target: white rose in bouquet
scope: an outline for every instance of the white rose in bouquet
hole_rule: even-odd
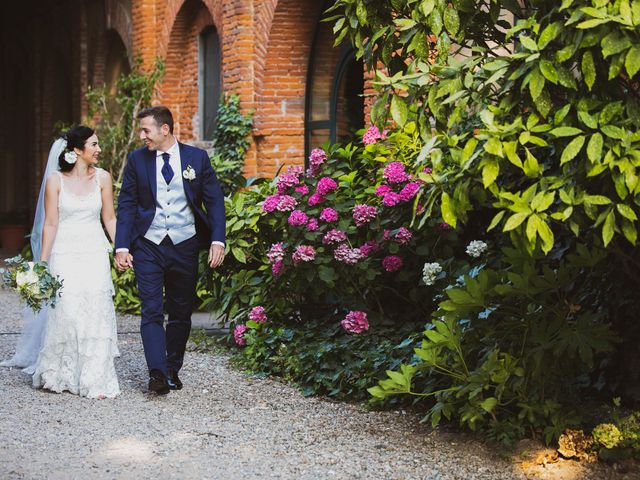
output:
[[[25,271],[21,271],[17,272],[16,277],[16,283],[18,287],[22,287],[27,285],[36,284],[36,287],[40,279],[37,274],[33,269],[33,263],[29,261],[29,270]]]

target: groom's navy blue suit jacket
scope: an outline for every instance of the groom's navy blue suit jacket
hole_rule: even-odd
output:
[[[123,181],[118,201],[118,217],[116,233],[115,248],[130,248],[135,240],[146,233],[154,218],[156,210],[157,181],[156,172],[156,151],[150,151],[146,146],[129,154],[123,175]],[[212,241],[225,242],[225,220],[224,197],[218,181],[207,154],[204,150],[179,143],[181,171],[173,174],[182,176],[189,165],[196,174],[193,180],[183,179],[184,188],[187,199],[194,213],[196,232],[200,248],[208,248]]]

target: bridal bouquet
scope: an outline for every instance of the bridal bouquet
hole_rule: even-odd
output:
[[[5,260],[6,268],[0,269],[0,274],[4,286],[15,290],[30,309],[36,313],[40,311],[44,305],[49,305],[55,307],[56,300],[62,287],[62,282],[48,271],[46,264],[41,262],[28,262],[19,255]]]

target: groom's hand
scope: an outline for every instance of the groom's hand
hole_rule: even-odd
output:
[[[208,257],[208,261],[211,268],[215,268],[219,266],[223,263],[225,251],[224,247],[218,244],[211,244]]]
[[[115,261],[118,271],[123,272],[129,268],[133,267],[133,258],[131,254],[127,251],[120,251],[115,254]]]

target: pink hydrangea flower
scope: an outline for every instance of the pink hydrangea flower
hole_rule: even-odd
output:
[[[392,192],[392,190],[390,186],[386,184],[382,184],[377,187],[375,191],[375,195],[381,197],[385,196],[388,193]]]
[[[360,227],[369,224],[372,220],[376,218],[377,214],[377,207],[373,206],[365,205],[356,205],[353,210],[353,218],[355,222],[356,226]]]
[[[308,176],[316,176],[319,172],[323,163],[327,160],[327,156],[325,151],[319,148],[315,148],[310,154],[309,159],[309,163]]]
[[[294,210],[298,203],[296,199],[289,195],[281,195],[277,207],[277,211],[290,211]]]
[[[356,248],[351,248],[346,244],[342,243],[334,251],[334,258],[339,261],[344,263],[351,264],[355,264],[364,257],[360,249]]]
[[[422,172],[428,175],[432,174],[432,169],[429,167],[425,167]]]
[[[257,306],[252,308],[249,314],[249,319],[254,321],[258,323],[266,323],[267,319],[267,316],[265,312],[265,308],[262,306]]]
[[[299,183],[299,179],[295,174],[287,172],[279,176],[276,184],[277,188],[279,194],[284,194],[289,188],[294,186]]]
[[[240,346],[245,346],[246,344],[246,340],[244,337],[244,335],[247,330],[247,326],[243,324],[236,326],[233,333],[234,339],[237,345]]]
[[[274,211],[277,207],[280,200],[280,195],[276,194],[274,195],[269,196],[264,200],[262,208],[263,212],[270,213]]]
[[[299,210],[293,210],[288,218],[288,223],[293,226],[298,226],[305,225],[308,221],[308,217],[303,211]]]
[[[407,181],[409,178],[405,170],[404,165],[400,162],[392,162],[387,164],[383,172],[383,177],[390,183],[401,183]]]
[[[285,250],[282,242],[277,242],[279,243],[272,244],[268,253],[267,252],[267,256],[271,264],[274,264],[279,261],[281,262],[284,258]]]
[[[317,219],[311,217],[306,225],[306,230],[312,232],[316,231],[318,228],[318,223]]]
[[[385,194],[382,200],[382,204],[385,206],[390,207],[398,205],[402,201],[402,197],[398,194],[394,192],[390,192],[386,194]]]
[[[341,321],[341,325],[347,332],[352,333],[359,334],[369,329],[369,325],[366,313],[361,311],[349,311],[345,318]]]
[[[314,206],[318,204],[322,203],[326,200],[325,199],[324,197],[316,193],[314,193],[309,197],[308,201],[308,205],[310,206]]]
[[[371,126],[363,136],[363,144],[367,145],[371,144],[375,144],[379,140],[383,138],[383,137],[379,130],[377,126],[373,125],[375,126]]]
[[[302,175],[304,172],[304,168],[300,165],[288,165],[287,168],[286,173],[291,174],[292,174],[298,177]]]
[[[396,233],[394,236],[396,242],[402,245],[404,245],[408,244],[411,239],[412,239],[413,235],[411,231],[405,227],[401,227]]]
[[[282,260],[277,260],[279,261],[274,262],[271,268],[273,276],[278,276],[283,268],[284,264]]]
[[[420,183],[416,182],[408,182],[402,189],[399,194],[402,201],[408,201],[412,199],[420,189]]]
[[[391,240],[391,231],[388,229],[383,229],[383,240],[385,241],[387,241]]]
[[[303,195],[305,195],[309,193],[309,187],[306,185],[299,185],[301,186],[297,186],[294,191]]]
[[[322,177],[318,182],[316,189],[316,193],[324,197],[325,196],[338,188],[337,184],[332,178],[328,177]]]
[[[367,257],[379,250],[379,246],[378,243],[374,240],[369,240],[359,247],[360,253],[364,256],[362,257]]]
[[[324,235],[323,240],[323,244],[331,244],[343,242],[348,238],[345,232],[337,229],[331,229]]]
[[[444,222],[440,222],[437,226],[439,230],[450,230],[453,228],[448,223]]]
[[[390,255],[383,258],[382,265],[385,271],[389,272],[393,272],[398,270],[403,267],[403,262],[401,257],[394,255]]]
[[[316,253],[315,249],[311,246],[307,245],[299,245],[296,249],[292,256],[294,264],[297,264],[302,261],[307,262],[313,261],[315,259]]]
[[[338,214],[334,209],[330,208],[327,208],[323,209],[320,215],[320,220],[328,223],[335,222],[338,220]]]

